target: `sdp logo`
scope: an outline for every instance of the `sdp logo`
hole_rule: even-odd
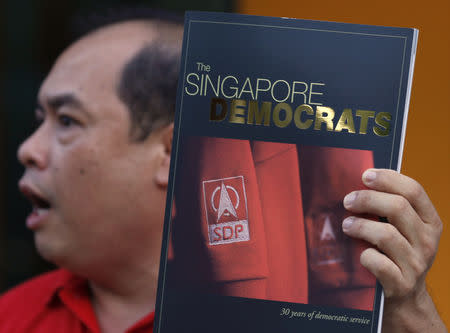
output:
[[[208,227],[209,245],[215,245],[246,241],[250,240],[248,222],[247,199],[245,190],[244,177],[241,176],[203,181],[204,206]]]

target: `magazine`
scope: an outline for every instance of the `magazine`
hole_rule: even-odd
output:
[[[368,245],[348,237],[341,231],[342,220],[349,215],[342,203],[344,196],[351,191],[364,188],[360,176],[369,167],[400,169],[418,30],[410,29],[218,13],[188,12],[186,16],[165,222],[154,330],[158,333],[193,332],[380,332],[383,300],[382,289],[373,276],[359,263],[360,254]]]

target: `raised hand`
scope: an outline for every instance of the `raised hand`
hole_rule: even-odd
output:
[[[344,207],[352,213],[359,214],[369,214],[387,219],[388,223],[384,223],[370,219],[353,216],[346,218],[342,223],[343,231],[349,236],[367,241],[375,246],[365,250],[361,255],[361,264],[375,275],[382,285],[385,293],[385,303],[383,321],[383,332],[422,332],[447,332],[445,326],[441,320],[426,289],[425,278],[428,271],[432,264],[437,251],[442,228],[442,223],[436,210],[421,185],[413,179],[391,170],[381,169],[367,169],[361,178],[368,189],[349,193],[344,199]]]

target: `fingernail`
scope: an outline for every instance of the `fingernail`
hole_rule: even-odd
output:
[[[344,199],[343,203],[345,207],[349,207],[352,204],[356,197],[356,192],[352,192],[348,194],[347,194]]]
[[[348,231],[351,227],[354,221],[354,217],[352,216],[350,216],[343,220],[342,224],[342,228],[344,231]]]
[[[368,169],[370,170],[366,170],[363,174],[363,178],[362,176],[364,182],[369,183],[373,182],[375,179],[377,175],[376,176],[376,172],[371,169]]]

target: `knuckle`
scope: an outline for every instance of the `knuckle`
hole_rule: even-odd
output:
[[[410,185],[407,192],[407,196],[413,198],[419,198],[423,196],[425,192],[424,189],[421,184],[416,181],[412,179],[410,179]]]
[[[401,196],[395,196],[393,203],[393,214],[395,214],[397,216],[403,214],[406,209],[409,208],[410,204],[408,200],[405,197]]]
[[[396,285],[395,292],[395,296],[398,297],[404,297],[411,293],[411,292],[413,289],[413,287],[411,283],[406,279],[402,279],[402,281]]]
[[[360,262],[363,266],[367,268],[369,266],[368,264],[370,263],[370,259],[372,255],[374,249],[372,248],[368,248],[363,251],[362,252],[360,256]]]
[[[410,260],[410,266],[415,277],[419,277],[423,275],[426,271],[428,267],[427,262],[416,256],[412,256]]]
[[[385,262],[381,263],[377,266],[377,275],[381,277],[384,276],[390,276],[392,272],[391,273],[391,268],[389,264]]]
[[[390,224],[385,224],[384,228],[384,232],[380,234],[377,240],[375,245],[379,248],[381,249],[385,248],[391,244],[396,240],[397,229],[392,225]]]
[[[437,249],[437,240],[432,236],[428,234],[424,234],[422,237],[421,244],[422,253],[426,261],[432,261],[436,253]]]
[[[382,285],[386,297],[393,297],[405,292],[405,290],[402,283],[401,278],[396,270],[387,263],[383,264],[385,265],[380,265],[375,275]]]

